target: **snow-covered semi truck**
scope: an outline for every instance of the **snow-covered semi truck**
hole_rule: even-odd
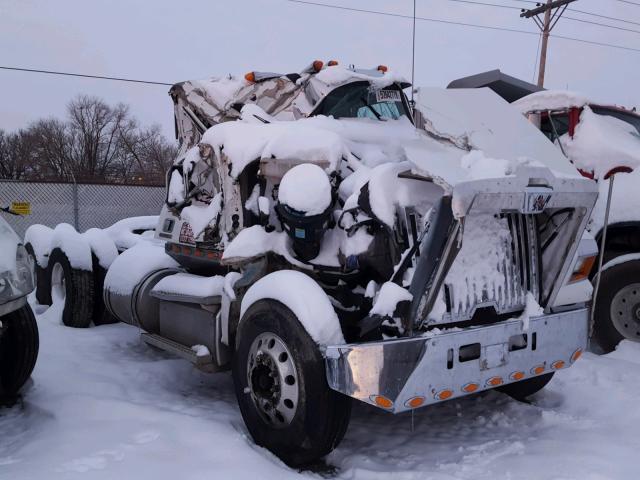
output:
[[[353,398],[395,414],[496,387],[519,399],[542,389],[556,371],[569,367],[580,355],[587,342],[590,287],[584,267],[596,254],[594,243],[582,236],[597,195],[596,185],[578,175],[569,162],[530,123],[490,91],[422,89],[414,111],[404,92],[410,84],[384,67],[364,71],[316,61],[299,74],[250,73],[245,76],[183,82],[171,87],[180,152],[167,177],[167,196],[152,239],[142,239],[115,257],[108,257],[102,297],[112,317],[140,328],[144,342],[184,357],[203,370],[231,370],[241,414],[253,439],[292,466],[314,461],[336,448],[347,428]],[[26,235],[39,243],[35,257],[49,260],[42,277],[55,270],[54,245],[76,269],[91,270],[91,256],[104,261],[109,235],[91,234],[80,262],[72,245],[86,234],[58,232],[57,241],[48,244],[44,228],[36,227]],[[67,282],[68,324],[87,325],[91,319],[79,318],[71,303],[83,300]]]
[[[544,91],[528,95],[512,104],[524,114],[529,117],[562,152],[583,175],[598,181],[600,194],[587,228],[594,236],[604,252],[604,263],[601,271],[596,268],[592,268],[591,279],[600,274],[600,286],[596,302],[595,320],[593,336],[605,351],[611,351],[623,339],[640,342],[640,190],[640,169],[636,169],[631,173],[620,175],[615,179],[606,238],[603,245],[603,230],[609,183],[604,177],[609,169],[615,166],[624,165],[635,167],[640,165],[640,116],[637,112],[617,106],[598,104],[581,95],[565,91]]]
[[[0,216],[0,402],[12,402],[32,373],[37,359],[39,347],[39,333],[34,315],[27,301],[27,297],[34,289],[33,261],[19,238],[4,219]],[[3,211],[10,212],[9,208]]]

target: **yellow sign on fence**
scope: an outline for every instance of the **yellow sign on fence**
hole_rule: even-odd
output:
[[[12,202],[11,205],[10,209],[14,212],[21,215],[30,215],[31,213],[31,206],[30,202]]]

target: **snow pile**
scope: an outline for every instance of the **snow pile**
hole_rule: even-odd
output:
[[[640,166],[640,132],[632,125],[614,117],[596,114],[587,105],[583,110],[573,138],[566,134],[560,138],[565,152],[577,167],[584,171],[594,172],[596,178],[602,179],[606,173],[614,167],[625,166],[635,169]]]
[[[405,301],[411,301],[413,298],[412,294],[404,288],[392,282],[385,282],[381,287],[370,311],[370,315],[377,315],[393,317],[395,311],[398,303]]]
[[[593,102],[585,96],[576,92],[564,91],[545,90],[545,91],[536,92],[526,96],[512,103],[521,113],[525,114],[533,112],[541,112],[560,110],[566,110],[572,108],[581,108]]]
[[[529,328],[529,323],[530,319],[543,315],[544,309],[540,306],[531,292],[527,292],[526,299],[525,309],[522,314],[517,318],[522,321],[522,327],[523,331],[527,331]]]
[[[118,255],[118,251],[115,244],[104,232],[105,231],[96,228],[92,228],[83,233],[82,237],[88,242],[92,252],[97,258],[100,266],[105,269],[108,269]]]
[[[270,232],[266,232],[264,228],[259,225],[255,225],[251,227],[243,229],[225,248],[223,256],[223,262],[230,264],[243,261],[263,255],[268,252],[272,252],[281,255],[290,263],[297,266],[304,267],[306,266],[295,258],[290,244],[290,240],[286,233],[276,231]]]
[[[50,252],[59,247],[67,257],[72,268],[91,271],[92,269],[92,252],[89,244],[83,236],[76,231],[74,227],[66,223],[61,223],[56,226],[51,237]]]
[[[53,229],[44,225],[39,224],[35,224],[28,227],[25,233],[24,240],[25,244],[30,243],[33,249],[36,260],[38,264],[41,268],[46,268],[48,264],[48,256],[50,252],[50,243],[53,232]]]
[[[298,212],[303,212],[305,216],[312,216],[325,212],[330,205],[332,200],[331,187],[329,180],[325,172],[319,166],[312,164],[300,164],[287,171],[283,177],[278,190],[278,198],[279,202]]]
[[[132,247],[140,241],[144,240],[144,234],[133,233],[136,231],[150,231],[156,228],[158,220],[158,216],[142,216],[126,218],[115,223],[104,230],[107,234],[114,242],[118,249],[127,249]]]
[[[182,176],[178,170],[174,170],[171,175],[168,188],[167,202],[171,204],[176,204],[180,203],[184,201],[184,185]]]
[[[211,356],[209,349],[204,345],[195,345],[190,348],[196,353],[197,358],[198,357]]]
[[[151,348],[141,342],[138,329],[122,323],[81,330],[60,325],[60,309],[35,305],[42,344],[31,387],[27,387],[18,405],[3,409],[0,418],[0,476],[9,479],[33,479],[64,480],[85,477],[97,480],[139,477],[159,480],[219,478],[276,480],[332,478],[343,480],[382,478],[452,480],[490,480],[508,478],[515,480],[563,479],[618,480],[636,479],[640,423],[640,344],[625,341],[612,353],[601,357],[587,352],[571,368],[558,372],[548,386],[528,403],[518,402],[497,392],[480,393],[395,416],[360,402],[354,402],[351,419],[344,441],[326,458],[327,469],[298,471],[287,467],[269,452],[253,444],[237,407],[231,376],[227,373],[204,374],[187,362]]]
[[[126,295],[130,294],[138,283],[148,274],[155,270],[167,268],[178,268],[178,263],[168,256],[165,252],[163,243],[148,241],[143,241],[122,253],[113,263],[107,272],[104,283],[104,288],[109,290],[117,294]]]
[[[319,345],[332,345],[345,343],[338,318],[328,297],[317,283],[308,276],[300,272],[291,270],[280,270],[262,278],[252,285],[242,299],[240,315],[241,319],[249,307],[257,301],[263,299],[272,299],[280,302],[291,310],[314,341]]]
[[[221,212],[222,206],[222,193],[217,193],[207,206],[207,204],[194,204],[182,209],[180,217],[190,224],[195,238],[197,238],[205,229],[210,224],[215,224]]]
[[[311,78],[314,83],[321,82],[327,86],[332,87],[355,81],[368,81],[374,88],[379,89],[386,87],[394,83],[409,83],[404,77],[390,70],[385,73],[380,72],[376,70],[366,71],[356,71],[337,65],[335,66],[329,66],[323,69]]]
[[[332,171],[336,169],[342,158],[350,154],[343,140],[337,133],[312,127],[305,120],[299,121],[287,121],[264,124],[247,123],[243,121],[227,122],[215,125],[205,132],[201,142],[212,146],[216,155],[220,157],[223,152],[231,164],[230,176],[237,178],[248,164],[259,159],[274,159],[294,160],[299,163],[318,163],[326,166],[327,170]]]
[[[155,285],[152,291],[182,295],[190,295],[198,297],[202,297],[221,296],[226,277],[220,276],[205,277],[181,272],[163,278]]]

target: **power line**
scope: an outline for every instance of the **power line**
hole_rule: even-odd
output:
[[[154,81],[141,80],[124,78],[93,75],[73,73],[69,72],[51,71],[47,70],[31,69],[16,67],[0,66],[0,69],[7,70],[35,73],[39,73],[55,75],[68,76],[86,78],[99,79],[106,80],[127,82],[143,84],[156,85],[171,86],[174,84],[169,83]]]
[[[417,20],[477,28],[538,36],[539,33],[526,30],[469,23],[438,19],[426,17],[416,17]],[[385,16],[409,19],[413,19],[412,15],[407,15],[363,9],[327,4],[305,0],[285,0],[289,2],[304,5],[308,5],[362,13],[375,14]],[[626,46],[606,43],[566,36],[553,34],[552,37],[565,40],[594,45],[613,48],[630,51],[640,52],[640,49]],[[529,2],[533,4],[538,2]]]
[[[637,22],[616,17],[609,16],[592,12],[591,12],[569,7],[571,8],[567,8],[567,11],[596,17],[619,22],[636,25],[640,25],[640,22]],[[536,4],[541,3],[531,0],[512,0],[517,2],[532,4]]]
[[[640,3],[634,2],[635,1],[625,0],[615,0],[621,3],[632,4],[630,5],[640,6]]]
[[[570,17],[565,15],[563,19],[580,22],[608,28],[624,31],[636,33],[640,34],[640,30],[629,29],[627,28],[615,26],[587,20],[575,18],[576,17]]]
[[[630,29],[613,25],[610,25],[593,21],[567,16],[565,14],[564,18],[568,20],[590,24],[592,25],[640,34],[639,30]],[[521,10],[520,7],[484,2],[469,0],[447,0],[452,2],[476,5],[499,8],[517,10]],[[621,21],[628,23],[640,25],[640,23],[626,21],[621,19],[617,19],[612,17],[606,17],[601,15],[593,14],[595,16]],[[577,13],[590,14],[589,12],[585,12],[568,8],[567,11],[573,11]]]

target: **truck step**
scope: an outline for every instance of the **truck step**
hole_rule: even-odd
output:
[[[188,347],[179,343],[156,334],[146,333],[141,333],[141,339],[147,344],[173,354],[179,357],[189,361],[199,369],[210,372],[216,371],[217,369],[214,363],[211,354],[203,355],[197,355],[195,351]]]

